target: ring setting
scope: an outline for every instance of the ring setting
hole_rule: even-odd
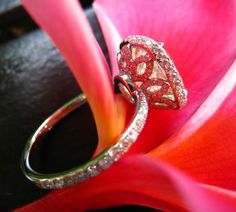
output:
[[[164,44],[155,42],[154,40],[144,36],[133,35],[135,36],[130,36],[126,39],[120,44],[120,53],[118,53],[118,62],[121,73],[127,74],[131,80],[137,88],[142,90],[148,100],[150,106],[161,108],[172,109],[180,109],[186,104],[187,100],[187,92],[184,87],[183,82],[173,62],[168,54],[164,48],[163,49]]]
[[[158,43],[151,39],[145,36],[134,35],[127,38],[120,45],[120,51],[117,56],[120,73],[115,79],[115,84],[118,89],[129,102],[135,104],[135,111],[127,127],[116,139],[116,143],[99,154],[88,162],[82,165],[63,172],[49,174],[39,173],[32,168],[29,160],[32,148],[36,141],[44,134],[51,130],[54,125],[71,112],[85,103],[86,99],[85,95],[81,94],[64,105],[43,122],[40,126],[29,139],[23,152],[21,163],[21,167],[26,177],[31,181],[41,188],[48,189],[58,189],[68,187],[86,180],[97,175],[117,161],[125,154],[136,140],[144,127],[148,113],[148,107],[168,109],[180,109],[187,103],[187,92],[184,87],[183,82],[173,62],[163,47],[164,43]]]

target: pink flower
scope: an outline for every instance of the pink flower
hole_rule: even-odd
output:
[[[236,85],[236,62],[234,63],[236,52],[236,6],[234,1],[206,0],[168,0],[137,0],[96,0],[94,6],[106,40],[111,60],[113,76],[117,74],[116,55],[120,39],[132,34],[142,34],[165,43],[165,47],[170,54],[179,70],[188,90],[189,101],[186,107],[181,111],[150,110],[147,124],[135,145],[124,158],[96,177],[70,188],[53,192],[41,199],[17,211],[53,211],[79,211],[128,204],[137,204],[170,211],[236,211],[236,205],[236,132]],[[47,1],[43,0],[22,0],[25,7],[34,18],[49,35],[60,50],[74,74],[82,89],[86,94],[94,115],[99,136],[99,143],[97,152],[110,145],[123,128],[131,108],[120,96],[114,96],[112,80],[103,56],[94,38],[81,9],[76,0]]]

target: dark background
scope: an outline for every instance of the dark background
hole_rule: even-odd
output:
[[[24,146],[28,138],[31,134],[39,125],[46,118],[55,110],[68,100],[80,93],[80,89],[74,79],[66,64],[47,36],[33,21],[27,14],[20,4],[18,0],[0,0],[0,211],[8,211],[20,207],[37,199],[49,192],[36,187],[23,176],[19,166],[19,160]],[[55,127],[37,146],[32,161],[35,168],[42,171],[47,172],[61,171],[67,169],[84,162],[89,159],[96,147],[97,137],[93,118],[88,106],[85,105],[82,109],[74,112]],[[107,55],[105,43],[94,12],[91,8],[92,0],[83,0],[81,2],[98,41],[102,48],[103,52]],[[99,211],[153,211],[155,210],[142,207],[132,206],[124,206]]]

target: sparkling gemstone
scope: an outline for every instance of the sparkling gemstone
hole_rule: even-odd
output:
[[[176,77],[172,79],[173,81],[176,85],[181,83],[181,80],[178,78]]]
[[[53,181],[55,188],[60,189],[61,187],[62,189],[64,185],[64,181],[61,179],[57,179]]]
[[[156,58],[160,60],[164,57],[164,53],[160,50],[159,50],[156,55]]]
[[[109,154],[110,157],[113,158],[114,161],[117,161],[120,157],[121,156],[123,151],[118,147],[116,146],[114,147],[110,150],[108,154]]]
[[[188,93],[186,89],[183,89],[183,92],[185,99]]]
[[[157,61],[154,61],[153,64],[153,71],[151,77],[150,75],[150,79],[158,79],[158,78],[160,79],[167,80],[166,74],[164,70],[162,69]]]
[[[143,125],[143,121],[140,117],[140,119],[137,119],[136,124],[136,132],[137,130],[140,131]]]
[[[146,89],[148,93],[154,93],[161,89],[162,88],[161,84],[160,86],[156,85],[151,85],[153,86],[150,86]]]
[[[131,132],[130,130],[129,137],[132,142],[135,141],[138,135],[138,133],[134,130],[132,130]]]
[[[122,142],[123,147],[127,149],[131,146],[132,142],[129,137],[128,135]]]
[[[79,171],[79,172],[75,174],[74,179],[77,183],[80,182],[84,181],[85,179],[86,181],[86,177],[87,177],[85,173],[85,171],[81,171],[83,170]]]
[[[146,63],[144,62],[140,63],[137,65],[136,73],[139,75],[141,75],[145,73],[146,67]]]
[[[152,51],[155,53],[157,53],[158,49],[159,48],[155,45],[152,46]]]
[[[174,95],[165,95],[167,94],[163,95],[163,97],[172,101],[175,101],[175,99]]]
[[[49,189],[53,189],[53,182],[49,180],[44,181],[42,184],[41,184],[43,188]]]
[[[118,145],[117,143],[117,147],[122,151],[124,151],[126,149],[121,140]]]
[[[179,86],[176,86],[176,90],[179,92],[183,91],[181,90],[183,89]]]
[[[110,161],[109,159],[106,155],[105,157],[101,159],[98,163],[98,165],[101,169],[105,169],[109,167],[111,163],[110,164],[111,159]]]
[[[87,170],[88,175],[92,177],[97,175],[99,173],[98,168],[96,165],[92,165],[88,167]]]
[[[133,46],[132,45],[131,50],[132,59],[135,59],[141,56],[143,56],[147,54],[147,52],[144,48],[137,46]]]
[[[72,186],[74,183],[73,177],[71,176],[67,176],[69,177],[65,177],[64,182],[66,186]]]
[[[151,40],[146,40],[145,43],[148,47],[149,46],[152,44]]]

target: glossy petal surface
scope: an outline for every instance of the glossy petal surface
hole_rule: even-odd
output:
[[[194,182],[166,164],[156,160],[143,156],[132,156],[122,160],[97,177],[71,188],[54,192],[48,195],[41,200],[16,211],[48,211],[52,210],[63,211],[83,211],[91,209],[102,208],[125,204],[137,204],[162,209],[166,211],[213,211],[217,212],[224,211],[230,212],[235,210],[236,205],[235,196],[221,191],[215,192],[203,185]]]
[[[236,148],[235,144],[236,138],[236,97],[236,61],[222,80],[217,86],[205,102],[201,106],[191,119],[172,137],[149,154],[155,157],[160,158],[175,166],[199,180],[207,184],[214,185],[234,190],[236,190]]]

